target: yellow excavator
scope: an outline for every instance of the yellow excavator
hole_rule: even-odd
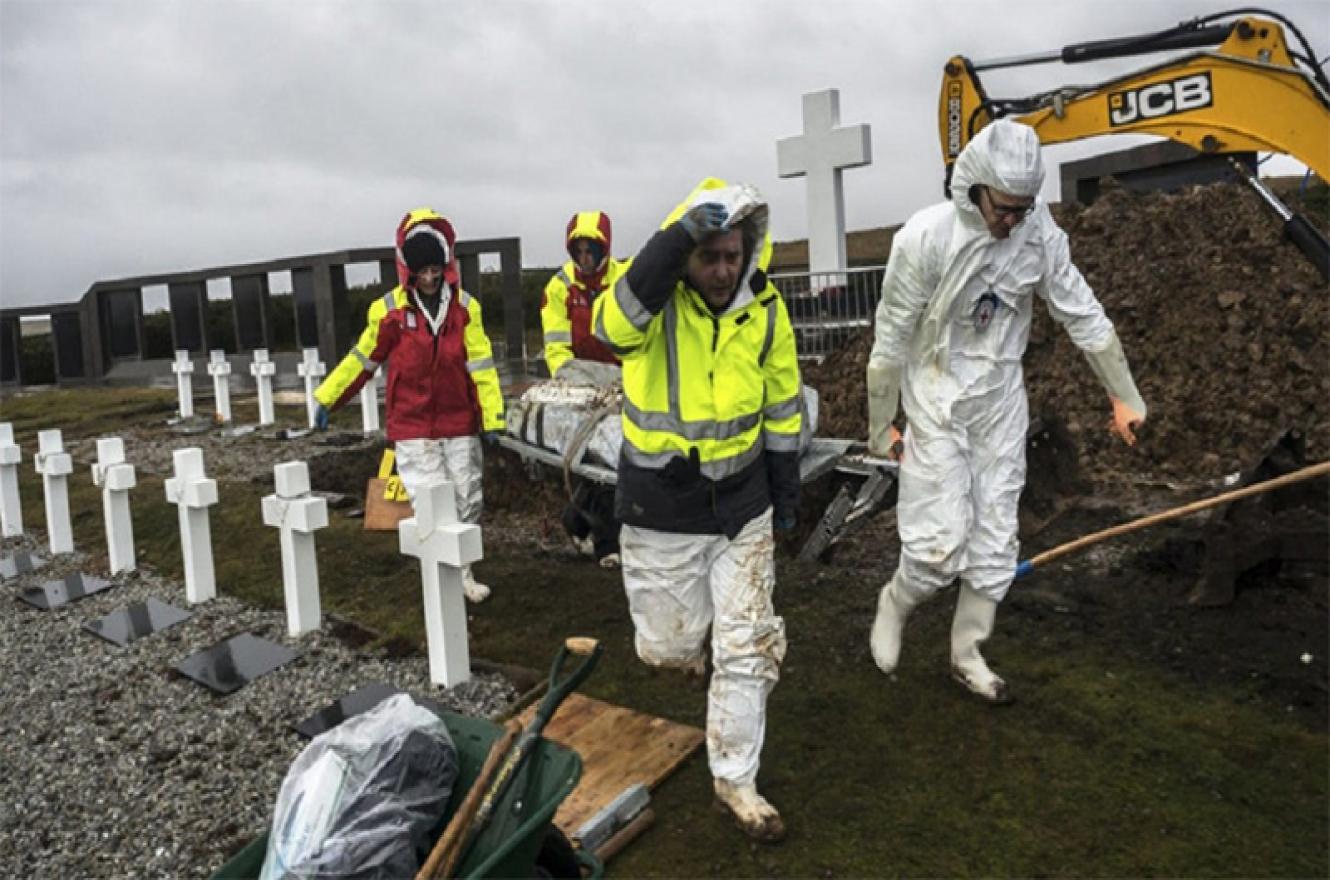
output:
[[[1148,134],[1180,142],[1208,155],[1274,151],[1300,160],[1324,181],[1330,181],[1330,81],[1303,35],[1286,17],[1264,10],[1242,9],[1199,17],[1154,33],[1076,44],[1047,53],[979,61],[956,55],[945,64],[938,113],[939,135],[949,184],[954,160],[977,132],[994,119],[1008,117],[1032,126],[1044,144],[1054,144],[1108,134]],[[1022,98],[990,98],[980,80],[981,71],[1058,62],[1069,64],[1180,50],[1193,50],[1098,84],[1065,86]],[[1330,243],[1306,218],[1289,210],[1243,163],[1232,161],[1234,167],[1283,223],[1285,235],[1308,256],[1326,278],[1330,278]],[[1292,46],[1285,32],[1297,39]]]

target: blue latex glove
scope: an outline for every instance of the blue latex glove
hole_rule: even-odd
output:
[[[726,209],[718,203],[707,202],[696,205],[691,208],[680,218],[679,222],[695,242],[699,242],[708,235],[725,230],[729,217]]]
[[[329,429],[330,412],[321,402],[317,407],[315,414],[315,428],[321,431]]]
[[[484,444],[491,447],[498,447],[501,435],[500,431],[491,430],[481,432],[481,437]]]
[[[776,530],[785,532],[792,531],[795,527],[797,522],[797,518],[796,514],[792,512],[775,514],[773,518],[773,525]]]

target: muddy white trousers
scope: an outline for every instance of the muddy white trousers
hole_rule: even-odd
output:
[[[773,612],[774,550],[771,509],[750,521],[732,541],[723,535],[699,535],[665,532],[625,525],[620,535],[623,578],[636,633],[636,651],[643,661],[654,666],[686,666],[704,657],[705,638],[710,627],[713,665],[708,697],[707,738],[709,764],[713,776],[742,786],[755,782],[765,731],[765,705],[777,679],[786,648],[784,621]]]
[[[398,474],[409,496],[414,500],[421,488],[433,481],[450,481],[456,489],[457,512],[460,520],[469,523],[478,523],[483,507],[483,454],[480,438],[473,435],[451,438],[402,440],[395,443],[395,455]]]

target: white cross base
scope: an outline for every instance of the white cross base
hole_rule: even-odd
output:
[[[194,605],[216,598],[216,584],[210,533],[209,507],[218,502],[217,481],[205,477],[203,451],[196,446],[177,450],[173,454],[174,476],[165,480],[165,493],[167,501],[177,505],[181,536],[182,554],[185,572],[187,600]]]
[[[276,369],[276,365],[270,361],[267,349],[256,349],[253,353],[253,361],[250,366],[250,373],[255,379],[257,387],[260,426],[272,425],[275,421],[273,391],[272,384]]]
[[[129,490],[137,486],[134,466],[126,462],[123,441],[119,438],[102,438],[97,441],[97,462],[91,466],[92,477],[95,485],[102,488],[104,517],[111,574],[134,570],[136,566],[132,519],[129,504]]]
[[[360,393],[363,433],[367,435],[377,432],[380,428],[380,423],[378,407],[377,380],[377,374],[371,374],[362,387]]]
[[[223,350],[211,350],[207,371],[213,378],[216,412],[221,422],[228,423],[232,420],[229,389],[229,379],[232,369]]]
[[[304,348],[303,353],[303,359],[297,368],[298,373],[304,380],[305,393],[307,409],[308,427],[313,428],[315,425],[318,402],[314,395],[314,391],[319,383],[319,379],[326,374],[326,366],[319,359],[317,348]]]
[[[171,369],[177,376],[178,395],[179,399],[178,411],[180,418],[189,418],[193,416],[192,383],[193,364],[188,351],[184,350],[176,350],[176,360],[172,365]]]
[[[289,634],[294,637],[318,630],[321,624],[321,611],[314,531],[328,526],[326,499],[311,496],[308,468],[306,462],[286,462],[274,466],[275,493],[262,498],[262,514],[265,525],[279,528],[285,601]]]
[[[432,482],[421,488],[414,499],[415,516],[403,520],[398,524],[400,549],[403,554],[419,558],[421,562],[425,617],[431,682],[444,687],[454,687],[470,678],[466,604],[463,585],[463,567],[482,558],[481,529],[476,525],[458,522],[454,485],[446,482]]]
[[[62,432],[58,429],[38,432],[39,450],[34,459],[36,472],[42,476],[50,551],[52,555],[72,553],[74,549],[68,497],[68,475],[72,473],[72,457],[63,450]]]
[[[804,134],[777,141],[778,177],[808,176],[806,201],[809,245],[809,267],[811,273],[838,272],[847,267],[842,169],[864,166],[871,162],[870,126],[863,124],[840,128],[839,92],[836,88],[804,94],[802,98]],[[829,281],[819,285],[815,280],[814,287],[825,286]]]
[[[18,467],[22,460],[22,450],[14,441],[12,422],[0,423],[0,534],[4,537],[23,535],[23,526],[19,484]]]

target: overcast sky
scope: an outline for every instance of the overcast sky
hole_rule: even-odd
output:
[[[873,165],[844,173],[849,229],[891,225],[940,197],[942,166],[935,128],[941,66],[953,53],[981,59],[1054,50],[1070,43],[1149,32],[1227,6],[1169,0],[1006,2],[714,0],[494,0],[70,2],[63,0],[0,0],[0,303],[7,306],[75,300],[96,280],[211,267],[296,254],[390,244],[395,224],[409,208],[428,204],[452,219],[462,239],[520,235],[525,266],[551,266],[563,261],[563,227],[572,211],[601,208],[614,217],[616,255],[631,256],[674,204],[707,174],[753,183],[768,197],[778,240],[805,236],[804,182],[776,177],[776,140],[801,132],[801,94],[838,87],[842,123],[872,126]],[[1063,84],[1094,82],[1148,60],[1069,67],[1056,64],[984,75],[991,95],[1013,97]],[[1265,2],[1294,21],[1322,56],[1330,52],[1330,2]],[[1049,149],[1051,163],[1124,145],[1101,141]]]

